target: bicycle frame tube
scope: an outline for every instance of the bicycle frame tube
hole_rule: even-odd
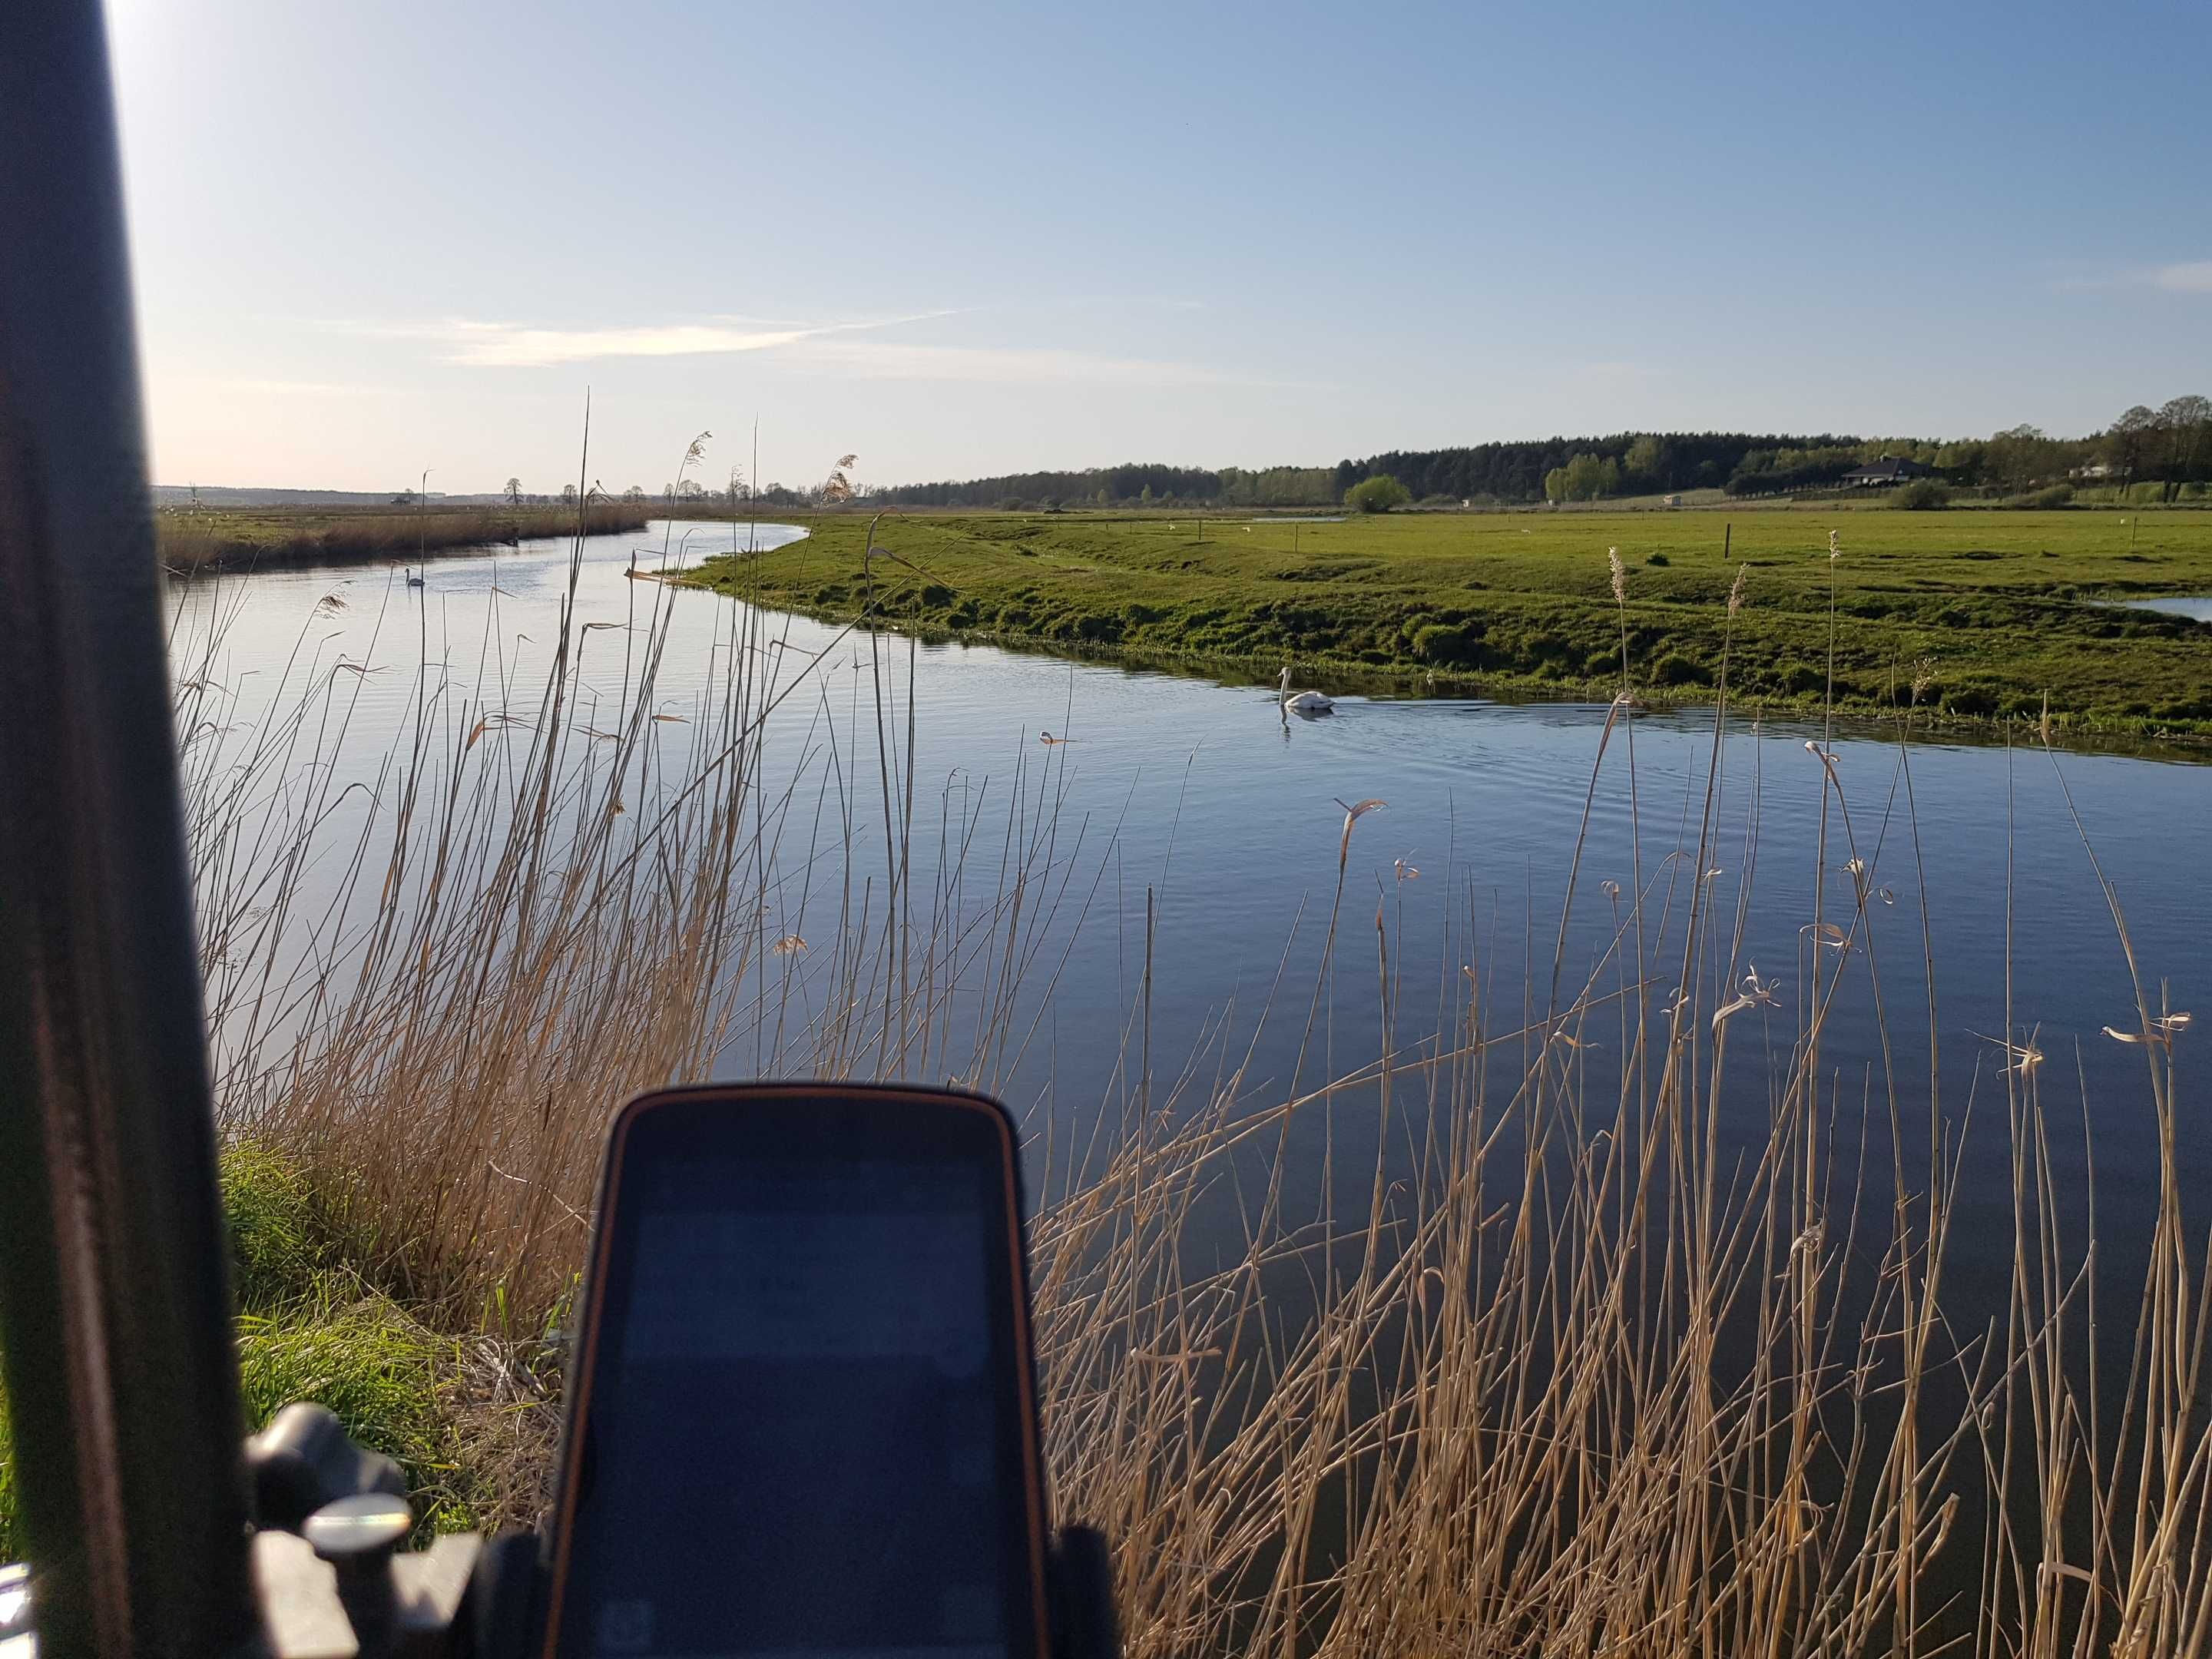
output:
[[[41,1654],[220,1654],[253,1639],[239,1397],[215,1164],[215,1139],[141,421],[116,139],[102,20],[92,0],[11,0],[0,52],[0,1336]]]

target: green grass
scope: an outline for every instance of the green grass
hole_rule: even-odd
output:
[[[230,1235],[243,1398],[248,1419],[257,1428],[288,1402],[309,1399],[330,1407],[361,1442],[398,1459],[408,1473],[410,1500],[428,1528],[444,1531],[477,1524],[471,1483],[459,1475],[465,1430],[450,1407],[455,1364],[454,1346],[360,1277],[307,1182],[281,1157],[247,1142],[226,1148],[220,1172]]]
[[[430,1330],[392,1298],[365,1285],[324,1219],[323,1206],[300,1176],[281,1158],[252,1145],[234,1145],[224,1152],[220,1176],[231,1241],[246,1432],[264,1424],[285,1403],[310,1399],[332,1409],[360,1443],[397,1458],[408,1473],[410,1498],[426,1533],[481,1525],[486,1506],[484,1479],[467,1468],[483,1460],[469,1413],[459,1403],[456,1345]],[[15,1527],[14,1460],[4,1399],[0,1397],[0,1562],[16,1559],[22,1546]]]
[[[1207,519],[1164,516],[1006,515],[887,517],[878,538],[911,564],[874,564],[877,612],[895,624],[963,638],[1270,677],[1293,661],[1303,681],[1580,694],[1618,689],[1620,641],[1605,552],[1617,545],[1629,568],[1628,634],[1632,676],[1641,694],[1693,702],[1717,678],[1730,583],[1748,570],[1730,680],[1740,702],[1816,709],[1828,689],[1831,579],[1835,582],[1835,698],[1842,710],[1873,714],[1909,701],[1917,676],[1923,708],[1962,723],[2038,715],[2047,693],[2056,726],[2077,732],[2212,735],[2212,628],[2183,619],[2114,609],[2101,601],[2160,593],[2212,593],[2212,514],[2173,511],[2143,515],[2081,511],[1892,513],[1831,503],[1804,510],[1394,515],[1331,524]],[[723,590],[820,617],[848,620],[863,609],[864,514],[805,514],[811,538],[752,559],[710,559],[698,579]],[[1841,531],[1842,557],[1826,557],[1829,528]]]

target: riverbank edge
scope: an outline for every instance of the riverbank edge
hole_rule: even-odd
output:
[[[331,1221],[335,1207],[296,1164],[273,1149],[246,1139],[222,1147],[218,1174],[228,1231],[245,1432],[260,1428],[283,1405],[305,1399],[331,1408],[362,1446],[394,1457],[406,1472],[419,1542],[437,1533],[535,1524],[559,1429],[556,1344],[519,1340],[484,1330],[453,1334],[434,1328],[402,1299],[374,1283],[374,1243],[349,1237]],[[4,1393],[0,1391],[0,1563],[21,1559],[24,1549],[13,1474],[14,1451]]]
[[[575,535],[579,528],[574,510],[556,508],[468,515],[470,522],[456,525],[454,514],[428,515],[419,531],[398,514],[367,515],[350,526],[344,520],[267,540],[216,531],[196,540],[173,514],[156,518],[156,549],[166,574],[188,580],[204,574],[234,574],[261,568],[311,564],[412,563],[422,558]],[[629,509],[594,507],[581,528],[586,536],[641,532],[652,523],[651,514]]]
[[[1300,684],[1339,695],[1476,697],[1517,704],[1607,705],[1616,699],[1619,683],[1433,669],[1411,663],[1377,665],[1316,653],[1300,654]],[[1199,653],[1077,641],[985,627],[951,629],[896,617],[882,617],[879,630],[936,644],[985,645],[1015,653],[1103,665],[1158,670],[1231,686],[1272,687],[1280,670],[1279,653]],[[2049,724],[2059,746],[2103,751],[2138,745],[2173,750],[2170,758],[2212,761],[2212,720],[2176,723],[2149,719],[2100,717],[2053,713]],[[1914,734],[1997,742],[2022,727],[2017,716],[1970,715],[1931,706],[1903,706],[1840,697],[1832,706],[1836,718],[1893,732],[1908,714]],[[860,625],[862,617],[855,607],[812,605],[792,594],[749,594],[730,569],[730,556],[718,556],[668,581],[835,625]],[[1729,692],[1729,709],[1753,717],[1819,721],[1832,708],[1817,694],[1782,697]],[[1638,684],[1632,688],[1637,707],[1673,712],[1711,709],[1717,703],[1708,687],[1703,696],[1674,695],[1663,685]]]

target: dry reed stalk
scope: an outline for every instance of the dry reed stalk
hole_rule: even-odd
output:
[[[2100,1297],[2094,1207],[2061,1189],[2038,1066],[2004,1066],[2017,1235],[2003,1309],[1947,1307],[1942,1287],[1963,1163],[1934,1066],[1933,943],[1925,1096],[1889,1066],[1875,888],[1840,767],[1820,758],[1820,884],[1795,1032],[1765,1068],[1768,1121],[1747,1135],[1736,1107],[1777,995],[1744,957],[1763,778],[1750,781],[1733,919],[1711,868],[1724,826],[1725,667],[1705,787],[1659,873],[1610,890],[1609,943],[1576,981],[1563,918],[1546,1001],[1504,1030],[1473,966],[1439,981],[1433,1018],[1406,1035],[1389,915],[1376,910],[1380,1051],[1306,1079],[1307,1044],[1327,1011],[1354,825],[1376,803],[1352,805],[1297,1068],[1279,1092],[1256,1084],[1221,1025],[1164,1085],[1153,1076],[1150,897],[1132,1108],[1108,1085],[1081,1145],[1047,1140],[1033,1244],[1046,1425],[1058,1507],[1106,1528],[1132,1655],[1747,1654],[2197,1654],[2211,1624],[2212,1449],[2198,1405],[2211,1274],[2183,1232],[2171,1008],[2140,1010],[2160,1148],[2159,1200],[2127,1376],[2083,1364]],[[715,653],[727,668],[672,726],[653,696],[672,595],[631,622],[619,696],[590,692],[570,564],[570,611],[544,684],[524,688],[497,665],[462,687],[423,667],[406,740],[367,785],[334,781],[371,664],[328,660],[309,641],[250,730],[205,641],[178,680],[211,1023],[227,1126],[279,1146],[313,1176],[373,1273],[453,1328],[533,1337],[563,1316],[604,1113],[627,1089],[704,1073],[732,1054],[757,1071],[951,1076],[987,1087],[1017,1075],[1107,867],[1085,874],[1058,747],[995,801],[947,787],[932,814],[915,781],[915,698],[872,635],[842,723],[823,678],[757,607],[731,608]],[[1821,1043],[1841,998],[1867,996],[1882,1049],[1855,1088],[1824,1070]],[[1317,1115],[1332,1131],[1310,1212],[1290,1128]],[[787,703],[811,764],[779,775],[764,753],[769,716]],[[1438,883],[1456,920],[1449,960],[1475,963],[1473,894],[1448,868]],[[1372,1112],[1372,1168],[1338,1167],[1334,1125]],[[1826,913],[1831,812],[1851,887],[1847,927]],[[1619,1020],[1618,1073],[1592,1060],[1607,1018]],[[1205,1255],[1223,1216],[1246,1218],[1236,1249]],[[1603,775],[1622,702],[1599,734],[1589,800]],[[339,874],[309,880],[319,850],[343,839]],[[915,876],[915,836],[936,837],[927,879]],[[1910,815],[1909,726],[1898,757]],[[1924,1109],[1925,1148],[1902,1131]]]

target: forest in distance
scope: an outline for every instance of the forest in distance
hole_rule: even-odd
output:
[[[2016,506],[2062,507],[2075,501],[2150,505],[2212,502],[2212,397],[2189,395],[2130,408],[2102,431],[2061,438],[2025,423],[1981,438],[1864,437],[1850,434],[1624,431],[1605,435],[1502,441],[1427,450],[1392,449],[1328,465],[1198,466],[1141,462],[885,485],[860,479],[854,456],[842,456],[821,480],[796,485],[750,478],[736,467],[720,487],[685,470],[658,488],[592,486],[590,498],[640,515],[658,505],[678,510],[862,507],[1036,511],[1155,507],[1261,511],[1340,507],[1368,480],[1392,480],[1391,500],[1433,509],[1615,501],[1705,491],[1705,499],[1815,495],[1850,487],[1845,475],[1881,460],[1905,461],[1923,490]],[[578,505],[575,483],[539,493],[512,477],[495,493],[425,496],[404,483],[392,493],[155,487],[155,505],[170,514],[216,508],[343,510],[567,507]]]
[[[2212,483],[2212,398],[2193,395],[2129,409],[2103,431],[2083,437],[2058,438],[2026,424],[1976,440],[1731,433],[1633,433],[1492,442],[1424,451],[1391,450],[1331,465],[1206,468],[1136,463],[1073,471],[1043,471],[860,489],[860,498],[882,506],[1053,508],[1147,505],[1266,508],[1335,506],[1358,483],[1380,475],[1397,478],[1417,503],[1506,505],[1720,489],[1736,497],[1834,488],[1851,470],[1888,456],[1915,463],[1948,485],[1999,495],[2067,486],[2123,487],[2131,498],[2200,499]],[[767,504],[816,504],[820,493],[772,485],[759,493]]]

